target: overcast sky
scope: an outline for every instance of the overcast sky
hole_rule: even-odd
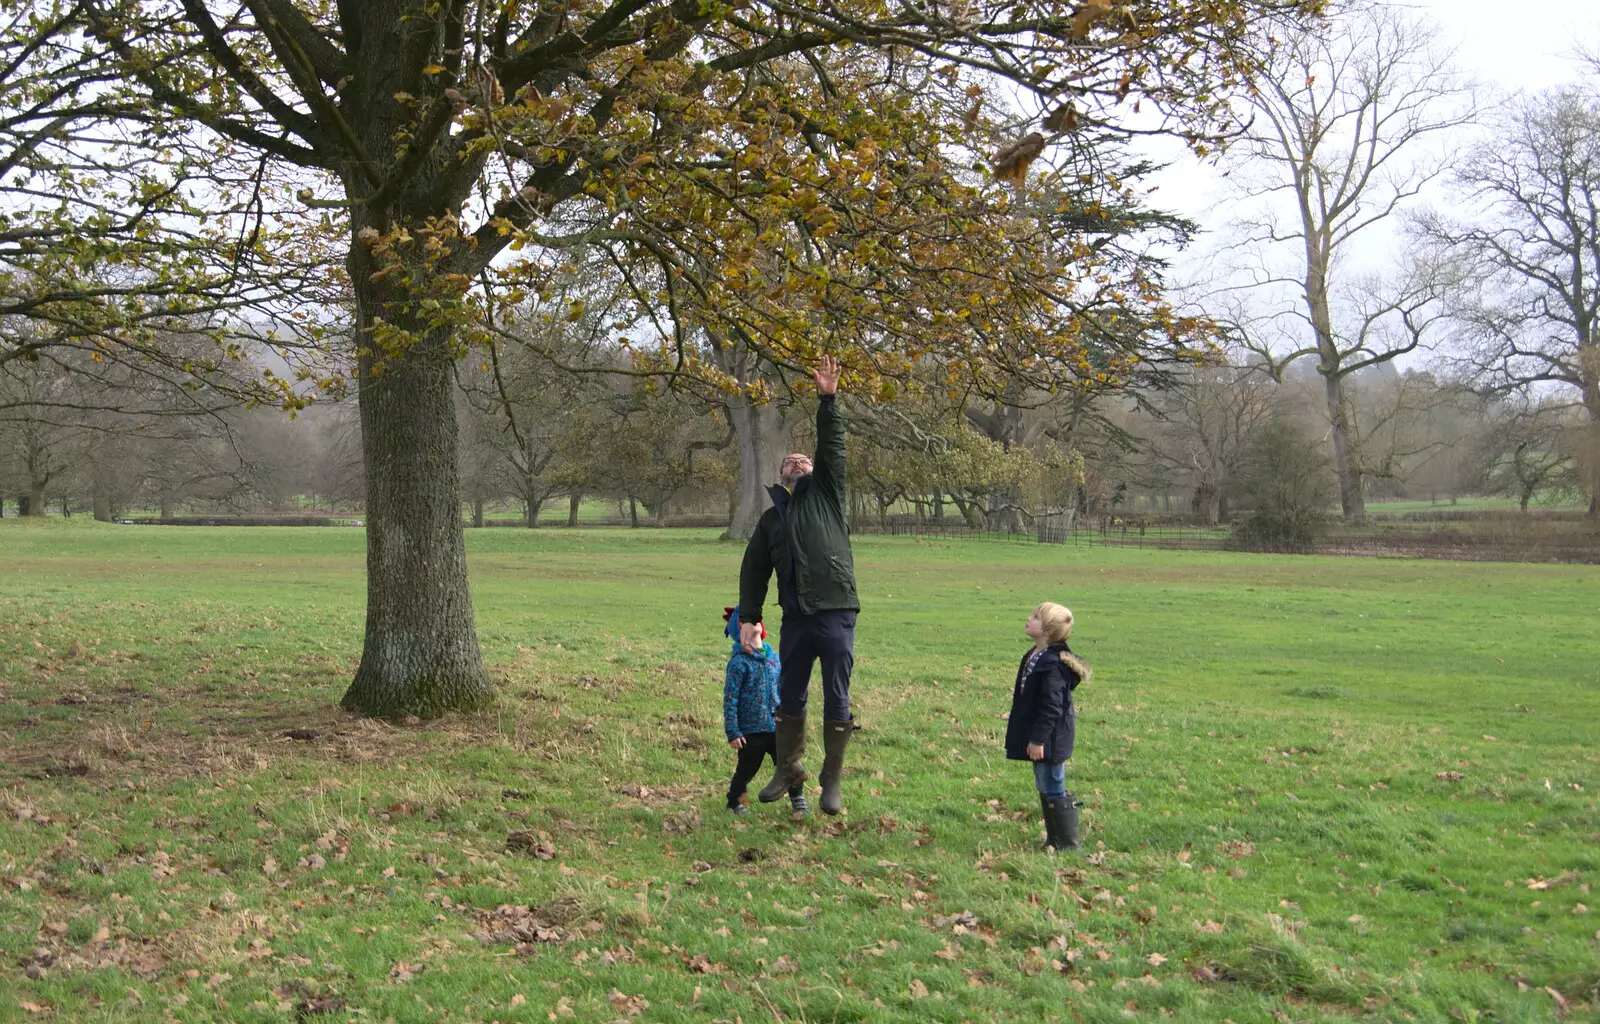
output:
[[[1458,68],[1484,88],[1486,96],[1518,90],[1537,90],[1582,79],[1590,72],[1575,54],[1581,44],[1600,51],[1600,0],[1414,0],[1409,5],[1439,25],[1442,43],[1456,45]],[[1156,145],[1153,153],[1169,167],[1146,181],[1155,188],[1148,198],[1151,205],[1190,217],[1202,225],[1203,233],[1187,251],[1174,255],[1174,282],[1214,279],[1216,245],[1234,235],[1229,222],[1238,210],[1236,197],[1214,163],[1203,164],[1174,141]],[[1361,268],[1379,272],[1390,263],[1396,248],[1398,220],[1355,242],[1348,256]],[[1428,201],[1449,203],[1447,192],[1440,188],[1431,190]],[[1461,142],[1466,145],[1470,132],[1464,128]]]
[[[1569,56],[1579,42],[1600,47],[1600,5],[1593,0],[1416,0],[1408,6],[1425,11],[1460,43],[1460,62],[1464,70],[1488,84],[1511,88],[1538,89],[1575,79],[1581,72]]]
[[[1519,90],[1537,90],[1583,78],[1587,70],[1574,54],[1580,43],[1600,51],[1600,0],[1414,0],[1406,6],[1423,12],[1440,26],[1444,43],[1456,45],[1459,69],[1491,93]],[[1156,153],[1172,166],[1151,181],[1158,188],[1151,198],[1154,205],[1193,217],[1211,232],[1225,227],[1230,192],[1223,188],[1217,168],[1201,164],[1177,143],[1156,145]]]

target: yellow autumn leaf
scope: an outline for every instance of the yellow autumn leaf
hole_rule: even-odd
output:
[[[445,71],[446,69],[443,65],[433,64],[423,68],[423,73],[429,75],[436,75]]]

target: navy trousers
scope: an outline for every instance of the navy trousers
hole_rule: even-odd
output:
[[[803,717],[806,713],[809,687],[813,665],[820,661],[824,701],[824,718],[831,721],[850,721],[851,717],[849,693],[857,611],[826,611],[807,616],[783,616],[779,648],[781,667],[779,682],[780,713],[789,717]]]

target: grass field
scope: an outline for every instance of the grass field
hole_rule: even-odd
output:
[[[1600,1002],[1600,915],[1591,886],[1600,881],[1600,570],[1584,567],[1322,559],[1044,547],[1006,541],[861,538],[857,550],[863,596],[855,692],[863,725],[846,779],[847,816],[791,822],[774,804],[735,820],[720,809],[732,758],[720,731],[721,607],[733,602],[738,550],[701,531],[469,531],[481,642],[504,699],[481,717],[396,726],[352,719],[334,708],[359,656],[364,591],[361,530],[124,527],[4,520],[0,538],[0,1021],[1119,1021],[1590,1020]],[[1085,802],[1086,856],[1039,855],[1037,805],[1027,767],[1005,761],[999,745],[1024,616],[1044,598],[1068,602],[1080,618],[1074,645],[1097,669],[1078,695],[1079,732],[1068,783]]]

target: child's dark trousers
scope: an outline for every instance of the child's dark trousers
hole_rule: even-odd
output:
[[[750,782],[757,775],[765,758],[772,757],[776,767],[775,732],[763,732],[744,735],[745,745],[737,751],[738,759],[734,774],[730,782],[727,800],[728,807],[737,807]],[[789,789],[789,795],[793,797],[803,793],[803,783],[797,783]]]

